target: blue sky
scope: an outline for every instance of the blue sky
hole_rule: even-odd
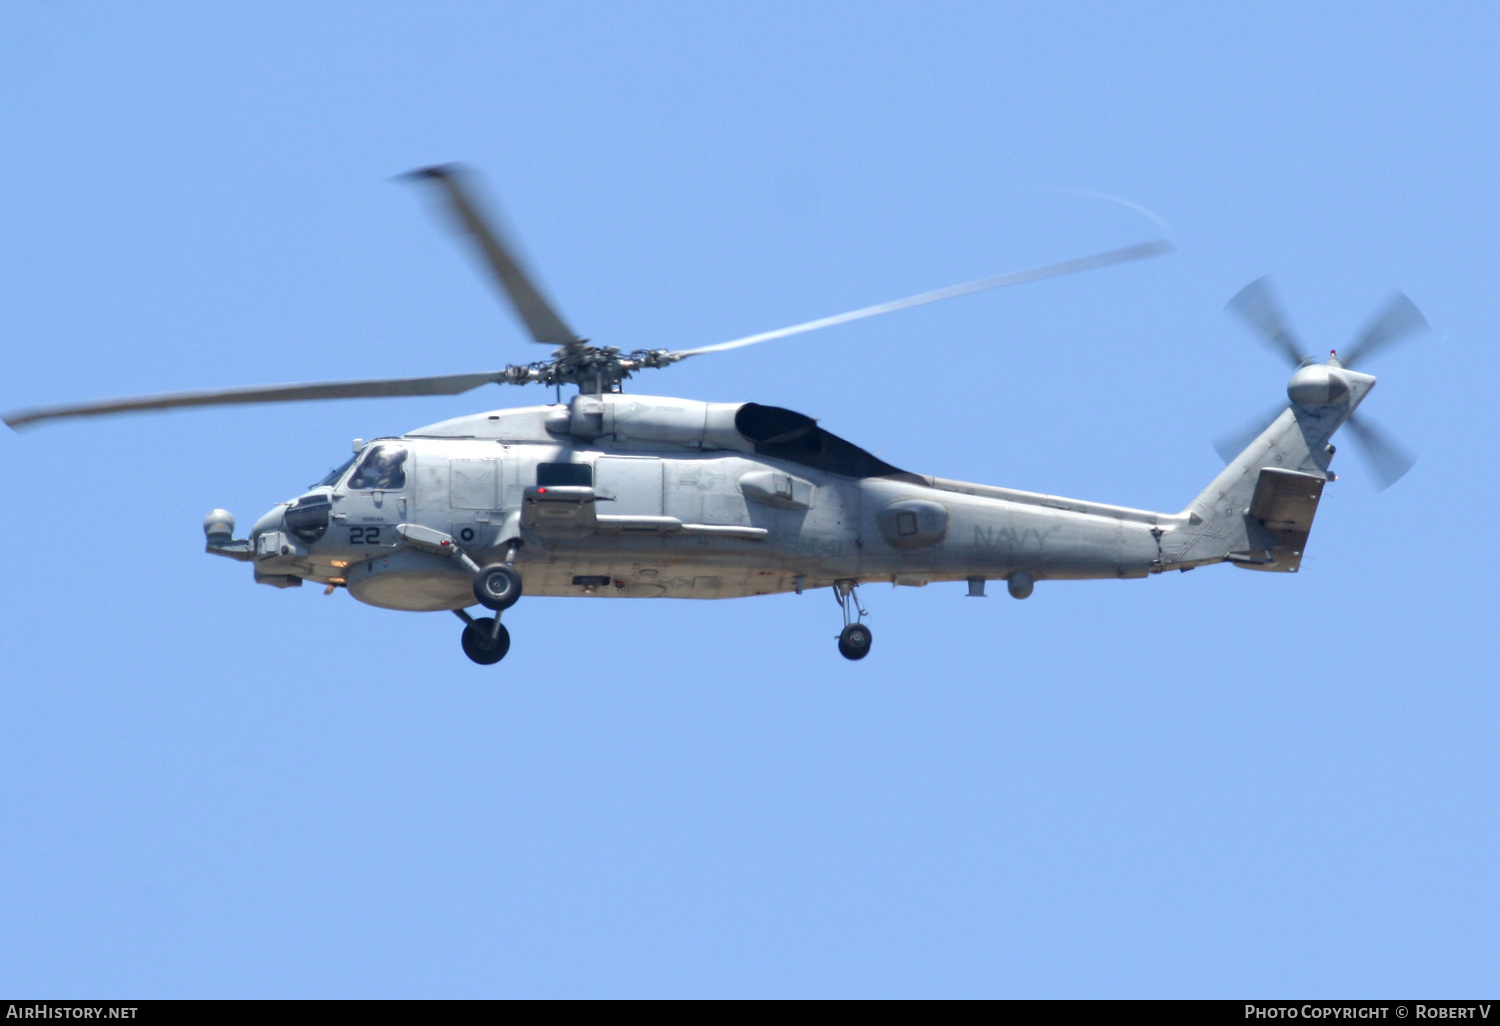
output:
[[[1152,261],[965,299],[695,361],[635,382],[635,391],[787,405],[912,471],[1176,511],[1218,471],[1210,440],[1283,395],[1284,368],[1221,311],[1240,286],[1269,271],[1308,343],[1338,348],[1397,286],[1426,312],[1434,332],[1369,364],[1382,381],[1363,410],[1422,457],[1403,482],[1378,493],[1351,448],[1339,455],[1301,575],[1258,575],[1223,566],[1143,581],[1039,585],[1029,601],[962,599],[962,586],[866,590],[875,650],[857,665],[835,654],[838,609],[825,593],[713,603],[526,599],[508,617],[515,644],[498,668],[468,663],[452,616],[379,611],[338,595],[255,587],[246,568],[202,554],[201,516],[223,505],[247,523],[345,458],[351,438],[393,433],[473,410],[544,401],[539,388],[438,399],[283,405],[65,423],[0,439],[11,481],[1,534],[0,988],[14,994],[181,996],[1160,996],[1485,994],[1500,982],[1495,594],[1497,249],[1496,18],[1489,5],[1297,4],[108,4],[15,0],[0,11],[0,289],[5,359],[0,408],[191,387],[485,370],[538,356],[423,199],[391,176],[455,158],[476,165],[569,321],[603,345],[691,347],[1154,236],[1149,218],[1086,192],[1126,197],[1165,220],[1178,252]]]

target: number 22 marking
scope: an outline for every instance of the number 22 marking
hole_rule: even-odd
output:
[[[380,544],[380,536],[381,528],[377,526],[362,527],[358,526],[350,526],[350,544],[356,544],[376,545]]]

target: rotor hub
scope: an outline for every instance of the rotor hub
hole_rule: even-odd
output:
[[[583,391],[602,392],[615,390],[620,383],[640,369],[665,367],[680,360],[682,356],[666,350],[636,350],[626,354],[614,347],[599,347],[580,342],[556,349],[551,360],[507,367],[500,376],[504,382],[515,384],[537,383],[556,386],[569,384],[578,386]]]

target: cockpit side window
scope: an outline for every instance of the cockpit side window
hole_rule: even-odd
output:
[[[329,472],[326,476],[311,487],[331,486],[336,484],[357,458],[357,454],[350,457],[345,461],[334,469]]]
[[[349,480],[347,486],[351,490],[399,490],[406,486],[404,466],[407,456],[406,447],[396,444],[379,444],[370,448]]]

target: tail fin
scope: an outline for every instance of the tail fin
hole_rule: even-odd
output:
[[[1213,562],[1228,561],[1249,569],[1295,573],[1299,568],[1316,508],[1326,481],[1332,478],[1327,469],[1333,453],[1328,441],[1375,385],[1375,377],[1343,369],[1338,372],[1349,388],[1347,401],[1321,407],[1292,403],[1194,499],[1181,515],[1187,521],[1162,540],[1164,564],[1184,569]]]

